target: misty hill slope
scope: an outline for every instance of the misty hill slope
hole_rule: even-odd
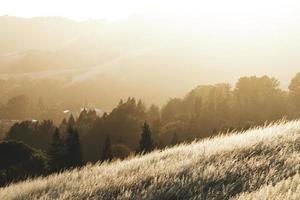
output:
[[[295,45],[300,45],[298,29],[293,35],[289,32],[284,35],[278,35],[279,38],[292,38],[288,40],[280,40],[276,38],[251,35],[247,32],[245,40],[241,40],[236,37],[232,41],[215,35],[215,33],[221,31],[217,22],[208,27],[204,20],[190,20],[176,21],[164,19],[151,20],[144,18],[134,17],[114,22],[106,22],[102,20],[78,22],[60,17],[48,17],[22,18],[6,16],[0,16],[0,24],[1,28],[0,37],[0,73],[12,75],[53,70],[58,71],[68,69],[87,69],[86,79],[90,78],[90,73],[96,74],[107,73],[106,70],[119,72],[126,78],[134,78],[142,76],[142,80],[148,77],[148,80],[156,79],[160,76],[166,79],[172,70],[173,84],[179,81],[183,83],[193,81],[189,86],[202,82],[225,81],[235,79],[246,74],[264,74],[272,72],[272,76],[277,76],[285,81],[293,74],[297,72],[299,60],[298,55],[291,51]],[[233,34],[237,31],[231,30],[228,34]],[[252,43],[257,41],[259,46]],[[263,48],[265,53],[260,53]],[[146,71],[147,76],[143,77]]]
[[[123,199],[158,199],[162,200],[173,199],[273,199],[284,197],[283,199],[299,199],[299,194],[300,146],[300,121],[293,121],[280,123],[239,133],[214,138],[187,145],[183,145],[161,151],[154,152],[144,156],[131,158],[124,161],[117,161],[110,164],[87,166],[80,170],[76,170],[9,186],[0,190],[0,199]]]

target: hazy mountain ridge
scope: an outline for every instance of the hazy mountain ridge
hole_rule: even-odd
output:
[[[206,76],[213,74],[217,76],[212,80],[225,81],[247,74],[260,74],[271,73],[276,70],[281,72],[273,75],[286,79],[297,70],[295,54],[284,53],[295,46],[289,47],[285,39],[280,45],[273,37],[256,38],[258,42],[263,42],[261,48],[252,44],[254,38],[240,42],[241,38],[237,38],[231,42],[215,36],[216,32],[220,28],[218,24],[207,25],[204,21],[177,21],[164,19],[148,20],[143,18],[138,20],[134,17],[115,22],[95,21],[78,22],[58,17],[44,17],[27,19],[14,17],[2,16],[0,20],[1,29],[0,36],[1,47],[0,52],[0,70],[6,69],[6,73],[15,72],[33,72],[47,69],[78,68],[90,68],[110,62],[121,57],[120,63],[123,74],[128,74],[134,71],[143,71],[148,70],[153,73],[167,75],[171,69],[174,77],[182,77],[176,72],[184,72],[189,78],[186,82],[191,80],[207,82]],[[3,64],[3,55],[9,56],[11,61],[7,64]],[[270,54],[275,54],[280,57],[270,60]],[[295,37],[294,45],[298,45],[298,38]],[[17,57],[8,54],[24,55]],[[282,49],[275,49],[279,44]],[[275,43],[270,47],[273,38]],[[265,56],[261,53],[263,48]],[[278,37],[283,35],[278,33]],[[290,70],[286,71],[287,66]],[[154,78],[152,75],[149,79]]]
[[[298,176],[299,170],[299,143],[300,121],[281,123],[236,134],[209,139],[188,145],[184,145],[151,153],[145,156],[132,158],[125,161],[118,161],[108,164],[88,166],[80,170],[76,170],[48,177],[9,186],[0,190],[0,198],[5,199],[79,199],[179,199],[230,199],[238,196],[244,192],[249,193],[258,191],[271,183],[276,186],[289,177]],[[254,196],[260,199],[274,199],[274,194],[279,194],[277,189],[277,193],[271,192],[266,193],[262,196]],[[284,189],[281,194],[288,199],[297,199],[297,194],[285,193]],[[245,199],[242,195],[240,199]]]
[[[298,59],[296,55],[283,52],[287,48],[285,43],[274,52],[280,56],[270,59],[268,49],[272,49],[273,54],[275,48],[269,45],[273,37],[267,38],[261,38],[257,42],[267,41],[261,44],[261,47],[253,45],[254,38],[241,42],[239,37],[235,43],[216,37],[216,33],[219,29],[220,24],[210,24],[208,27],[206,21],[181,21],[161,19],[152,20],[138,19],[134,17],[115,22],[95,21],[78,22],[59,17],[21,18],[2,16],[0,20],[1,29],[0,34],[0,79],[14,80],[20,89],[13,96],[23,94],[20,82],[29,83],[38,79],[41,84],[48,82],[62,82],[60,86],[69,90],[79,88],[75,94],[79,94],[78,103],[86,100],[98,105],[102,108],[108,110],[122,98],[133,96],[144,100],[150,103],[160,104],[166,101],[170,96],[175,97],[182,96],[196,85],[228,82],[232,84],[239,78],[246,75],[263,75],[267,74],[275,77],[282,81],[282,87],[286,89],[291,79],[299,70],[296,64]],[[80,85],[92,86],[89,90],[104,96],[90,99],[90,94],[85,95]],[[262,54],[262,47],[265,50],[266,55]],[[84,96],[88,96],[83,100],[79,98]],[[276,39],[275,47],[278,43]]]

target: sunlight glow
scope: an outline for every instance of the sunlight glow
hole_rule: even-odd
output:
[[[260,17],[295,17],[299,12],[300,3],[295,0],[254,0],[250,1],[232,0],[214,0],[206,1],[202,0],[198,1],[192,0],[181,1],[177,0],[154,0],[150,1],[142,0],[111,0],[107,1],[101,0],[87,0],[83,1],[59,0],[46,0],[42,1],[38,0],[29,0],[25,1],[11,0],[1,3],[0,15],[13,15],[26,17],[41,16],[61,16],[79,20],[95,19],[104,18],[108,20],[118,20],[135,14],[150,15],[154,17],[158,15],[176,17],[210,17],[233,16],[239,17],[243,16]]]

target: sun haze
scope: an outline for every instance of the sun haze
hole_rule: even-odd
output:
[[[155,0],[151,1],[141,0],[112,0],[108,1],[90,0],[81,1],[57,0],[29,0],[25,1],[10,0],[1,3],[0,15],[5,15],[30,18],[29,19],[6,17],[2,16],[0,36],[1,43],[0,50],[1,77],[7,77],[10,72],[40,72],[31,76],[46,76],[56,77],[52,73],[65,77],[73,77],[63,84],[66,87],[94,78],[98,75],[111,79],[125,82],[114,96],[114,100],[102,98],[106,102],[102,106],[110,109],[118,99],[129,95],[143,97],[157,103],[162,103],[171,96],[180,96],[196,85],[220,82],[229,82],[233,84],[240,77],[246,75],[268,75],[278,77],[282,82],[281,87],[287,88],[291,77],[297,72],[300,60],[297,52],[300,45],[300,5],[299,1],[271,0],[256,0],[248,1],[232,0],[188,1],[168,0]],[[47,16],[57,16],[72,19],[76,21],[60,18],[44,18]],[[143,93],[142,88],[148,88],[147,97]],[[133,85],[142,87],[133,89]],[[180,81],[180,85],[175,84]]]
[[[300,0],[0,0],[0,200],[27,199],[79,199],[122,200],[126,199],[155,200],[183,199],[187,200],[204,199],[210,200],[221,199],[300,199],[300,33]]]
[[[192,0],[183,1],[175,0],[166,0],[162,1],[158,0],[149,1],[145,0],[128,0],[124,1],[120,0],[112,0],[108,1],[100,0],[82,0],[78,1],[64,0],[42,0],[44,1],[34,0],[21,1],[15,0],[1,2],[0,15],[10,15],[26,17],[41,16],[61,16],[79,20],[95,19],[104,18],[110,20],[117,20],[131,15],[138,14],[155,13],[159,15],[165,15],[181,17],[207,17],[238,16],[267,17],[278,17],[291,18],[299,17],[299,2],[295,0],[257,0],[249,1],[229,0],[225,1],[219,0],[204,1],[202,0],[198,1]]]

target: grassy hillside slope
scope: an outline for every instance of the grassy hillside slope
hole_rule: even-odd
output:
[[[237,198],[235,199],[238,200],[254,200],[252,199],[258,200],[262,200],[266,199],[267,196],[269,198],[267,199],[278,200],[288,199],[291,200],[299,200],[300,198],[300,177],[299,173],[294,176],[282,181],[278,183],[274,186],[272,185],[268,185],[263,187],[257,191],[256,192],[248,193],[244,193]]]
[[[142,157],[136,157],[123,161],[117,161],[110,164],[100,164],[87,166],[80,170],[76,170],[9,186],[0,190],[0,199],[118,199],[122,200],[131,199],[167,200],[182,199],[273,199],[279,195],[285,198],[296,199],[297,191],[299,192],[300,148],[300,121],[280,123],[261,128],[257,128],[243,133],[234,133],[228,136],[221,136],[187,145],[183,145],[161,151],[157,151]]]

